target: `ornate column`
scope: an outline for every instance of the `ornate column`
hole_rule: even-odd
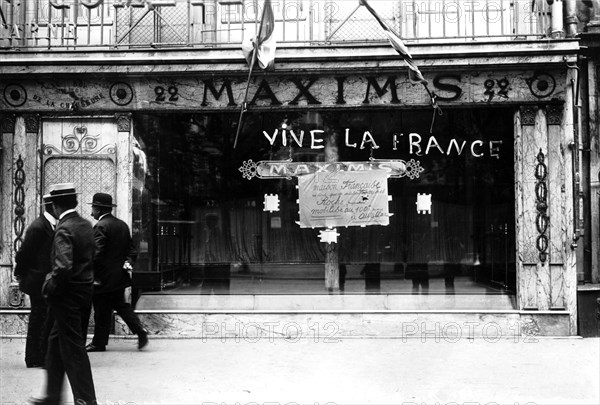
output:
[[[516,117],[517,144],[515,145],[517,154],[516,171],[517,197],[517,229],[518,241],[517,245],[518,268],[518,296],[520,309],[528,309],[532,310],[549,309],[548,300],[544,293],[547,289],[538,287],[549,285],[548,256],[548,222],[547,203],[548,195],[547,172],[547,163],[548,143],[545,111],[537,106],[523,106]]]
[[[567,216],[569,201],[566,197],[566,181],[570,181],[566,176],[565,170],[567,149],[564,144],[563,118],[565,106],[561,105],[548,105],[546,109],[548,144],[547,174],[548,180],[548,197],[547,202],[549,243],[548,244],[548,261],[550,280],[549,298],[548,307],[552,310],[566,310],[564,277],[565,255],[565,248],[571,245],[571,238],[564,231],[567,227],[566,221],[571,221],[572,216]]]
[[[125,221],[131,227],[132,188],[133,170],[132,151],[131,132],[132,128],[131,121],[131,114],[127,113],[117,113],[115,117],[117,129],[117,136],[116,149],[117,157],[116,161],[117,165],[117,179],[115,200],[117,207],[115,212],[116,216]]]
[[[575,271],[575,253],[571,247],[573,231],[573,179],[572,158],[568,146],[573,137],[569,103],[555,104],[543,106],[524,106],[515,114],[516,152],[516,202],[517,214],[518,300],[520,309],[543,311],[565,310],[571,313],[570,330],[572,334],[576,334],[575,317],[576,305],[572,282]]]
[[[2,115],[0,118],[0,185],[0,306],[7,307],[10,301],[11,284],[13,280],[12,273],[13,244],[12,233],[13,226],[12,222],[14,208],[12,204],[13,198],[13,140],[15,129],[15,115]]]
[[[5,198],[10,195],[10,200],[12,215],[9,226],[12,231],[10,235],[11,244],[10,249],[10,261],[11,265],[10,282],[8,289],[8,305],[12,307],[22,307],[28,304],[27,297],[19,290],[17,280],[12,276],[14,265],[14,256],[21,246],[27,225],[35,219],[39,213],[39,175],[38,142],[39,124],[38,117],[34,115],[16,116],[14,123],[14,128],[12,140],[12,189],[5,188]]]

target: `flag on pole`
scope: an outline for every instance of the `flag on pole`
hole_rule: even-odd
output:
[[[259,67],[264,70],[272,67],[274,63],[276,44],[274,33],[275,23],[271,0],[265,0],[259,30],[258,35],[250,40],[242,42],[242,52],[249,65],[249,70],[247,84],[243,101],[241,106],[239,119],[233,146],[235,150],[242,127],[244,114],[247,108],[247,100],[252,72],[255,64],[258,62]]]
[[[271,0],[265,0],[258,35],[249,40],[244,41],[242,44],[242,51],[247,61],[250,66],[255,52],[257,53],[256,60],[261,69],[268,69],[272,67],[274,63],[276,46],[276,42],[274,34],[274,29],[275,23],[273,9],[271,4]]]
[[[426,84],[427,82],[414,62],[410,53],[400,37],[386,24],[372,7],[368,4],[367,0],[359,0],[360,4],[365,6],[381,26],[386,34],[391,45],[402,58],[409,68],[409,79],[413,82]]]

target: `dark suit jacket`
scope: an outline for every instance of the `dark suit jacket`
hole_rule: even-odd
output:
[[[93,230],[91,224],[74,211],[61,218],[57,225],[54,236],[51,256],[52,270],[47,276],[42,291],[49,301],[59,299],[63,294],[72,293],[83,296],[91,293],[93,284],[93,260],[95,247]]]
[[[31,223],[27,229],[22,245],[15,257],[15,275],[19,280],[20,289],[27,294],[41,297],[41,290],[45,277],[51,270],[51,261],[50,256],[54,231],[51,224],[43,214]]]
[[[137,256],[128,225],[123,221],[115,217],[111,214],[107,214],[98,221],[94,228],[94,232],[96,247],[94,263],[94,269],[95,283],[94,294],[113,292],[131,285],[133,285],[128,273],[123,269],[123,265],[127,260],[133,265]]]

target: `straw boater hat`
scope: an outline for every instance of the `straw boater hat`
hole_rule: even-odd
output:
[[[76,191],[73,183],[61,183],[50,185],[48,194],[44,196],[45,201],[51,202],[56,199],[61,197],[75,195],[80,194],[76,192]]]
[[[89,205],[101,207],[116,207],[116,204],[113,204],[111,195],[106,193],[96,193],[94,195],[91,203],[88,203]]]
[[[46,194],[42,196],[42,203],[43,205],[47,205],[52,204],[51,198],[50,194]]]

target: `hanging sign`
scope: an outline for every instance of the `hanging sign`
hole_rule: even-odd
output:
[[[254,176],[262,179],[275,178],[289,178],[316,173],[351,172],[371,171],[378,170],[386,172],[388,177],[395,178],[408,177],[412,179],[417,178],[424,169],[420,166],[420,162],[413,159],[407,162],[403,160],[395,160],[373,159],[369,161],[359,162],[304,162],[282,161],[264,161],[254,162],[250,160],[243,162],[243,166],[238,169],[247,180],[251,180]]]
[[[345,171],[321,172],[298,176],[300,217],[299,226],[305,228],[325,227],[330,228],[344,226],[388,225],[390,217],[388,203],[389,199],[387,183],[389,172],[385,170],[372,170],[368,171]]]

